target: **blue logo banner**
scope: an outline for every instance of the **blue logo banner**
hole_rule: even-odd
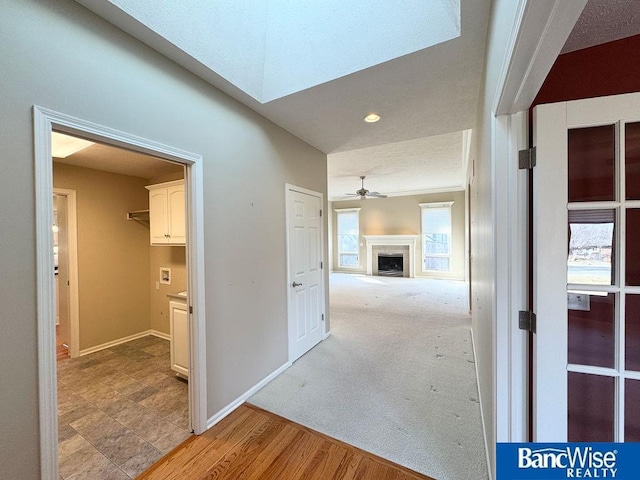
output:
[[[608,479],[633,480],[640,479],[640,443],[497,443],[496,480],[546,480],[587,478],[592,479]]]

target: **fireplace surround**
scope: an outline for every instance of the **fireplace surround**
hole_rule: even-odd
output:
[[[415,248],[419,235],[364,235],[366,247],[366,266],[368,275],[378,275],[378,253],[389,254],[403,254],[403,268],[405,277],[415,277]]]

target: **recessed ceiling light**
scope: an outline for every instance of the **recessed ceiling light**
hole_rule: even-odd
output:
[[[364,117],[364,121],[368,123],[374,123],[380,120],[380,116],[378,114],[374,113],[370,113]]]

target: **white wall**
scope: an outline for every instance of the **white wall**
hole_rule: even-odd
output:
[[[4,277],[0,297],[1,312],[0,361],[4,367],[0,377],[0,462],[3,478],[39,479],[39,443],[37,369],[34,153],[32,108],[35,104],[200,154],[204,157],[204,194],[207,357],[207,414],[211,416],[287,361],[285,226],[285,181],[326,194],[326,156],[243,106],[70,0],[3,0],[0,18],[0,44],[2,105],[0,119],[0,246],[0,267]]]
[[[495,303],[495,231],[493,194],[495,167],[492,161],[492,120],[494,116],[492,110],[499,87],[499,81],[519,5],[519,1],[509,0],[493,0],[485,58],[485,69],[478,108],[475,156],[475,177],[471,187],[471,209],[472,299],[472,325],[477,363],[481,404],[491,471],[495,468],[495,395],[494,373]]]

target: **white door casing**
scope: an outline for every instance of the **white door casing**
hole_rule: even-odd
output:
[[[620,132],[619,122],[640,120],[640,93],[621,95],[539,105],[534,110],[534,143],[537,148],[537,162],[534,171],[533,195],[534,311],[537,316],[537,332],[534,337],[533,368],[533,440],[540,442],[566,442],[568,433],[568,371],[573,371],[614,377],[620,383],[628,374],[624,369],[624,327],[624,314],[618,315],[616,329],[618,340],[616,344],[615,369],[568,365],[567,267],[568,223],[568,129],[616,124]],[[623,428],[624,397],[618,389],[616,413],[616,441],[620,441]],[[603,291],[620,294],[624,292],[624,280],[610,286],[580,286],[581,289]],[[622,221],[617,230],[618,254],[624,259],[624,227]],[[606,203],[612,208],[621,206],[620,199],[624,199],[624,180],[617,181],[617,201]],[[616,171],[623,172],[623,148],[617,148]],[[618,260],[617,278],[621,279],[621,264],[625,260]],[[591,202],[592,208],[604,208],[596,202]],[[577,207],[590,208],[589,203]]]
[[[51,133],[53,129],[72,135],[78,135],[99,142],[116,145],[185,165],[186,204],[188,213],[186,227],[189,240],[186,247],[188,276],[187,285],[191,324],[189,361],[190,369],[189,396],[191,425],[197,435],[207,429],[206,392],[205,305],[203,183],[203,156],[194,154],[88,121],[34,105],[34,149],[36,204],[37,302],[39,403],[40,437],[40,463],[42,479],[57,478],[57,390],[55,352],[55,309],[53,263],[51,259],[53,244],[51,230],[53,215],[53,180],[51,146]],[[70,222],[72,209],[70,204]],[[71,352],[73,356],[73,341]]]
[[[286,191],[287,235],[288,309],[289,362],[293,362],[322,340],[324,333],[324,284],[322,272],[323,252],[322,220],[321,213],[323,202],[321,194],[287,184]]]

